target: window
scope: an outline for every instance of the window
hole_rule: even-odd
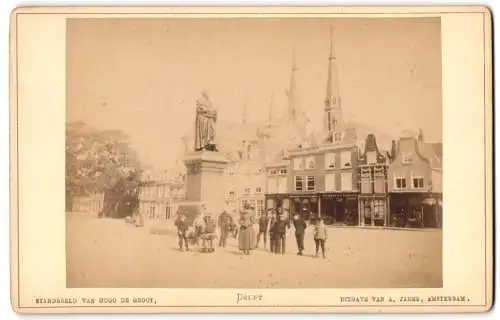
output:
[[[260,187],[256,187],[256,193],[262,193],[262,188]]]
[[[353,176],[351,172],[345,172],[347,173],[342,173],[341,178],[341,187],[342,191],[352,191],[352,180]]]
[[[385,179],[384,177],[376,176],[374,179],[374,192],[377,193],[385,193],[386,191],[386,187],[385,189],[386,183]]]
[[[415,177],[411,180],[413,180],[413,188],[417,189],[424,188],[424,179],[421,177]]]
[[[368,176],[362,176],[361,179],[361,193],[372,193],[372,183],[371,178],[368,174]]]
[[[309,156],[306,161],[307,165],[307,169],[314,169],[315,167],[315,160],[313,156]]]
[[[273,169],[269,171],[269,174],[270,176],[277,175],[277,170],[275,169]]]
[[[335,174],[331,174],[331,173],[325,175],[325,191],[334,191],[336,190],[335,181]]]
[[[231,199],[235,198],[235,192],[234,191],[230,191],[229,193],[228,191],[228,197]]]
[[[264,200],[256,200],[256,214],[258,215],[262,215],[264,212]]]
[[[279,174],[282,175],[286,175],[287,173],[287,169],[286,168],[282,168],[281,170],[280,168]]]
[[[398,189],[405,189],[406,187],[406,178],[401,177],[397,177],[395,180],[395,187]]]
[[[411,164],[412,162],[412,156],[409,154],[404,154],[403,152],[402,159],[403,164]]]
[[[247,194],[251,193],[251,188],[249,187],[245,187],[244,191],[246,195]]]
[[[295,191],[303,191],[304,181],[302,176],[295,176]]]
[[[295,158],[293,162],[294,164],[294,170],[302,170],[303,168],[303,163],[302,158]]]
[[[367,164],[376,164],[377,162],[377,156],[376,151],[372,151],[367,153]]]
[[[315,177],[313,176],[308,176],[307,179],[307,191],[315,191]]]
[[[325,156],[325,169],[331,169],[335,168],[336,164],[336,154],[334,153],[326,153]]]
[[[343,151],[341,155],[341,162],[342,168],[349,168],[352,166],[351,163],[351,152],[349,151]]]
[[[374,218],[377,219],[383,219],[385,214],[385,205],[383,200],[374,200],[373,204],[374,206]]]

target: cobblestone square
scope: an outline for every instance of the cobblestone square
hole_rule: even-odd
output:
[[[180,288],[410,288],[442,286],[442,232],[437,230],[392,230],[333,227],[329,229],[329,238],[327,244],[327,259],[314,259],[314,243],[310,230],[306,231],[305,256],[297,256],[293,231],[287,235],[287,253],[283,255],[272,254],[262,248],[245,257],[238,251],[236,239],[230,239],[226,249],[217,248],[215,253],[183,252],[178,251],[176,233],[173,222],[169,222],[160,234],[152,234],[149,227],[138,228],[121,220],[99,219],[85,214],[67,213],[67,287],[79,287]]]

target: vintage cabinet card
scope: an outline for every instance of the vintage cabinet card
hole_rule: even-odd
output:
[[[11,16],[11,272],[13,309],[22,313],[334,312],[467,312],[488,310],[492,304],[492,78],[491,14],[485,7],[433,7],[29,7],[16,9]]]

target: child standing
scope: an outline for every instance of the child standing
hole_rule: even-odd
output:
[[[322,219],[320,217],[316,222],[314,230],[314,238],[316,250],[316,254],[315,257],[318,257],[319,252],[319,248],[321,247],[323,259],[327,258],[326,257],[325,249],[325,245],[327,238],[327,230]]]

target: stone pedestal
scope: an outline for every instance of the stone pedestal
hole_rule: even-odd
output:
[[[225,198],[225,170],[228,164],[228,160],[217,152],[203,151],[197,151],[188,155],[184,161],[187,169],[186,180],[186,199],[185,204],[189,206],[198,203],[205,203],[209,212],[215,215],[220,214],[224,208]],[[183,205],[181,202],[178,209],[182,209]]]

